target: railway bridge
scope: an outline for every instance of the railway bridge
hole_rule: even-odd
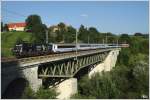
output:
[[[96,72],[98,72],[103,71],[101,70],[107,71],[111,70],[112,67],[114,67],[117,59],[117,55],[118,55],[121,48],[111,48],[107,49],[100,49],[83,51],[73,52],[68,52],[64,53],[47,55],[43,56],[33,57],[18,59],[11,61],[2,61],[1,73],[1,84],[2,82],[1,89],[2,97],[5,98],[11,98],[12,95],[13,97],[12,98],[19,96],[20,91],[25,89],[21,86],[21,89],[16,87],[22,85],[27,85],[24,83],[28,82],[32,89],[36,91],[37,91],[40,86],[46,83],[50,83],[45,85],[51,87],[49,86],[55,85],[58,89],[59,93],[60,92],[64,91],[57,97],[59,98],[70,97],[67,95],[70,95],[76,92],[77,92],[77,81],[76,77],[81,70],[85,70],[89,72],[89,76],[90,76]],[[12,93],[14,93],[14,91],[18,91],[17,95]],[[55,80],[60,80],[58,81]]]

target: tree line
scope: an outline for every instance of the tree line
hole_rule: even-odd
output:
[[[55,26],[57,26],[57,30],[54,32],[52,27],[48,27],[44,24],[43,24],[40,16],[38,15],[29,15],[26,19],[25,21],[26,23],[25,31],[33,33],[32,34],[31,42],[40,43],[46,43],[46,32],[48,32],[48,41],[52,43],[75,43],[76,37],[76,32],[78,36],[78,43],[118,43],[129,43],[130,41],[129,39],[128,41],[129,35],[127,34],[121,34],[120,36],[118,35],[113,34],[110,32],[104,33],[100,32],[94,27],[90,27],[88,28],[81,24],[79,30],[70,25],[68,26],[64,24],[66,23],[60,22],[60,23]],[[10,31],[8,30],[8,26],[6,23],[4,26],[2,21],[1,23],[1,31]],[[132,36],[138,36],[147,38],[148,34],[136,33]]]
[[[100,32],[94,27],[90,27],[88,28],[81,24],[79,30],[75,29],[73,26],[69,25],[70,26],[65,25],[65,23],[61,22],[55,26],[57,26],[57,29],[54,33],[52,27],[47,28],[45,24],[42,24],[42,22],[40,16],[36,15],[30,15],[26,20],[27,25],[26,28],[27,29],[31,30],[32,33],[33,31],[33,40],[36,40],[38,42],[45,43],[46,33],[45,33],[47,29],[48,33],[48,41],[52,43],[75,43],[76,38],[76,34],[77,32],[78,43],[118,43],[128,43],[130,42],[129,37],[131,35],[125,34],[117,35],[113,34],[110,32],[104,33]],[[136,33],[132,36],[141,36],[147,38],[148,34]]]

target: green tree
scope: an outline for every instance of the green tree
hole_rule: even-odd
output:
[[[130,49],[132,53],[132,54],[136,54],[142,52],[148,52],[148,51],[144,49],[148,49],[148,38],[145,42],[145,39],[141,37],[132,37],[130,41]],[[144,45],[145,48],[143,48]],[[144,44],[143,45],[143,43],[144,43]]]
[[[68,28],[67,26],[67,31],[65,35],[65,43],[71,43],[75,41],[76,29],[71,26],[69,26]]]
[[[130,90],[131,92],[135,92],[137,95],[136,94],[137,98],[142,98],[142,95],[147,95],[148,97],[149,89],[148,91],[149,84],[148,86],[149,82],[149,78],[148,65],[149,67],[148,62],[148,56],[147,56],[143,54],[137,53],[139,54],[131,56],[129,61],[130,67],[130,71],[132,72],[131,75],[132,73],[132,78],[130,82],[131,86],[130,85]]]
[[[54,43],[56,43],[56,39],[57,35],[56,32],[53,32],[53,27],[49,27],[48,30],[48,38],[49,42]]]
[[[124,43],[130,43],[130,38],[128,34],[121,34],[120,39],[119,37],[119,42]]]
[[[62,22],[61,21],[58,25],[58,28],[59,30],[57,34],[57,37],[60,37],[61,41],[65,42],[63,41],[65,41],[64,38],[65,40],[66,27],[64,23]],[[61,40],[61,38],[62,38],[62,39]]]
[[[129,88],[130,88],[130,81],[128,81],[127,77],[129,73],[130,69],[124,65],[123,64],[121,65],[117,65],[109,72],[112,74],[110,74],[114,83],[115,83],[116,87],[119,91],[118,92],[117,98],[123,99],[121,98],[127,98],[126,93],[127,93]]]
[[[62,33],[58,30],[56,30],[56,42],[62,42],[63,41],[63,37]]]
[[[83,96],[83,98],[88,98],[92,99],[93,98],[100,99],[104,98],[102,99],[107,98],[107,99],[110,98],[117,98],[119,93],[119,90],[115,87],[117,87],[113,80],[112,79],[111,75],[109,74],[111,73],[104,73],[100,74],[98,73],[94,75],[94,77],[93,75],[91,79],[88,78],[88,76],[86,76],[79,81],[79,93],[74,96],[75,98]]]
[[[147,63],[143,61],[139,61],[139,62],[135,64],[135,66],[133,70],[133,74],[135,79],[134,80],[134,86],[133,84],[134,88],[134,92],[135,91],[140,94],[139,97],[141,98],[142,95],[144,95],[148,96],[149,94],[149,70],[148,72],[149,68],[147,67],[149,67],[148,63]]]
[[[111,33],[112,32],[109,32],[105,33],[107,36],[107,43],[117,43],[117,36]]]
[[[128,66],[129,62],[128,64],[129,60],[130,56],[131,56],[131,52],[129,48],[123,48],[121,51],[121,52],[118,57],[118,61],[117,61],[119,65],[124,65]]]
[[[3,32],[3,22],[1,22],[1,32]]]
[[[89,33],[88,37],[88,41],[91,43],[98,43],[99,39],[99,35],[100,36],[98,31],[95,27],[91,27],[87,30],[90,31],[87,33]]]
[[[141,41],[140,52],[145,54],[149,54],[149,40],[148,39],[144,39]]]
[[[34,32],[35,28],[34,30],[35,26],[35,25],[39,25],[40,24],[41,26],[42,22],[41,19],[39,15],[32,15],[28,16],[26,20],[25,19],[26,25],[25,29],[29,30],[33,32]]]
[[[143,34],[141,33],[135,33],[134,36],[143,36]]]
[[[9,31],[8,26],[6,23],[3,28],[3,31],[7,31],[5,32]]]
[[[47,30],[46,25],[42,24],[37,24],[33,26],[33,31],[34,31],[32,35],[33,36],[32,41],[38,43],[45,43],[46,41],[46,28]]]
[[[32,15],[28,16],[26,20],[26,24],[27,24],[25,29],[28,30],[30,30],[32,33],[32,39],[31,37],[32,42],[45,43],[46,38],[45,40],[46,36],[46,30],[47,28],[45,24],[42,24],[42,22],[40,16],[36,15]]]
[[[79,29],[78,38],[80,40],[85,43],[88,43],[89,32],[88,32],[87,28],[85,28],[82,24]],[[86,37],[88,38],[85,38]]]

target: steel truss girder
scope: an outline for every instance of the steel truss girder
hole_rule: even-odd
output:
[[[38,76],[42,78],[55,77],[73,77],[80,69],[90,65],[95,64],[95,63],[104,61],[104,60],[108,54],[110,52],[105,52],[103,53],[98,53],[90,55],[79,57],[77,57],[77,60],[74,60],[74,58],[65,60],[65,61],[50,62],[47,64],[43,65],[39,68],[38,75]]]

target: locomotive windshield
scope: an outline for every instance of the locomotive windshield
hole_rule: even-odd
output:
[[[22,49],[22,45],[16,45],[14,48],[15,51],[20,51]]]

